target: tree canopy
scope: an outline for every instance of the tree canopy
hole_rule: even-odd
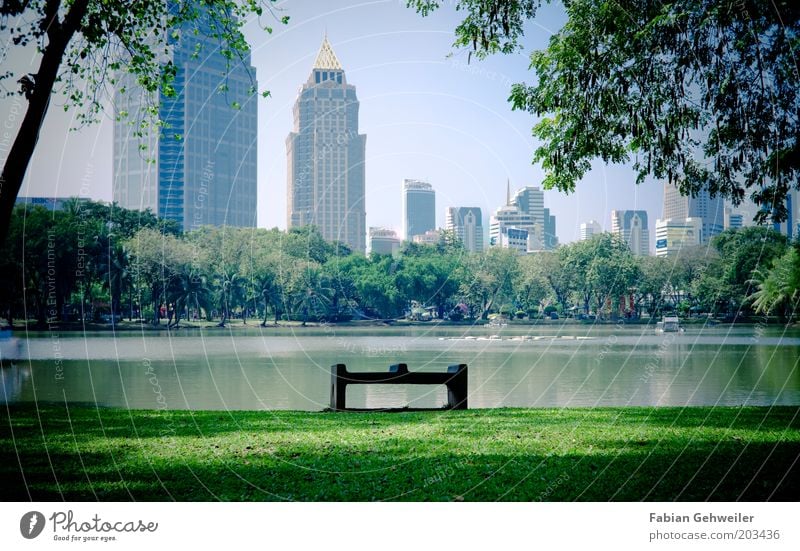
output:
[[[800,126],[800,78],[798,48],[800,44],[800,4],[792,0],[681,0],[575,0],[563,2],[568,21],[550,40],[547,49],[530,54],[535,84],[514,84],[509,98],[514,109],[526,110],[540,118],[532,132],[541,141],[532,158],[545,169],[544,187],[571,192],[596,158],[611,163],[632,163],[639,183],[649,176],[676,184],[683,194],[696,194],[702,189],[728,198],[738,205],[747,196],[761,207],[756,220],[785,221],[787,191],[800,187]],[[521,50],[525,22],[535,17],[543,0],[459,0],[456,7],[466,15],[456,29],[455,47],[469,47],[478,57]],[[425,16],[440,5],[434,0],[411,0],[407,3]]]

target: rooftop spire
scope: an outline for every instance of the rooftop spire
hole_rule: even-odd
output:
[[[343,70],[343,69],[330,44],[327,37],[327,30],[326,32],[314,65],[314,69],[331,70]]]
[[[507,181],[507,198],[506,205],[511,205],[510,183],[510,178],[508,178]]]

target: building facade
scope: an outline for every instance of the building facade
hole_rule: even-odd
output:
[[[446,213],[446,224],[445,229],[453,232],[462,244],[465,250],[472,252],[478,252],[483,250],[483,237],[482,214],[480,207],[449,207]]]
[[[702,226],[701,243],[706,243],[724,230],[724,211],[725,203],[723,198],[719,196],[712,198],[706,190],[702,191],[694,197],[681,195],[677,187],[667,182],[664,188],[664,198],[663,219],[670,219],[674,220],[690,218],[701,220]]]
[[[650,244],[647,211],[642,210],[611,210],[611,232],[621,238],[629,247],[634,255],[643,256],[649,255],[650,249]]]
[[[430,183],[411,179],[404,179],[402,189],[403,233],[405,239],[411,241],[417,235],[422,235],[429,231],[434,230],[436,226],[435,215],[435,191]]]
[[[529,253],[530,234],[528,229],[509,227],[502,227],[497,240],[497,246],[512,250],[521,255]]]
[[[544,250],[554,250],[558,245],[558,239],[556,229],[556,217],[550,213],[550,208],[543,208],[544,220]]]
[[[701,238],[703,225],[701,219],[697,218],[680,218],[674,219],[656,220],[656,242],[655,246],[656,256],[673,256],[679,253],[682,248],[694,246],[701,244]]]
[[[598,222],[594,220],[589,221],[584,223],[581,223],[580,228],[580,240],[583,241],[591,239],[595,235],[602,233],[602,228]]]
[[[307,82],[301,88],[293,109],[294,127],[286,140],[288,171],[287,224],[289,228],[314,224],[326,240],[346,243],[353,251],[366,252],[365,175],[365,155],[366,135],[359,133],[358,122],[359,106],[355,86],[347,83],[344,71],[329,42],[325,37]]]
[[[114,156],[113,200],[125,208],[151,210],[160,217],[175,221],[186,231],[205,225],[255,227],[257,199],[257,102],[255,70],[250,64],[250,53],[232,61],[221,53],[218,39],[214,38],[210,14],[202,12],[195,21],[188,22],[169,38],[171,60],[176,70],[172,86],[174,93],[161,89],[157,94],[159,117],[163,124],[153,136],[140,139],[135,133],[139,129],[135,123],[146,103],[150,100],[130,77],[125,77],[115,95]]]
[[[440,243],[442,239],[442,232],[439,230],[429,230],[421,234],[413,235],[412,242],[419,244],[436,245]]]
[[[369,236],[370,250],[371,254],[392,255],[396,254],[399,250],[401,245],[401,241],[394,230],[380,227],[370,227],[369,232]]]
[[[724,230],[733,229],[738,229],[744,227],[744,217],[742,213],[734,211],[731,207],[726,207],[724,217]]]

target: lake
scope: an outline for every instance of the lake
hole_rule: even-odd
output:
[[[457,362],[469,364],[469,408],[526,407],[800,405],[800,330],[780,327],[742,326],[688,327],[684,334],[659,334],[644,326],[553,324],[541,326],[479,327],[389,327],[241,328],[117,333],[15,333],[21,344],[13,358],[3,357],[0,372],[0,402],[70,402],[139,409],[321,410],[329,405],[330,364],[343,362],[352,370],[386,370],[391,363],[406,362],[411,370],[437,371]],[[446,402],[445,388],[405,385],[349,386],[347,401],[349,407],[439,407]]]

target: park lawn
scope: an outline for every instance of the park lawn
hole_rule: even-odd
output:
[[[429,500],[505,501],[708,500],[795,500],[800,494],[800,407],[749,408],[655,408],[511,409],[388,413],[227,412],[221,411],[155,411],[48,405],[7,407],[0,422],[0,497],[4,500],[312,500],[316,501]]]

